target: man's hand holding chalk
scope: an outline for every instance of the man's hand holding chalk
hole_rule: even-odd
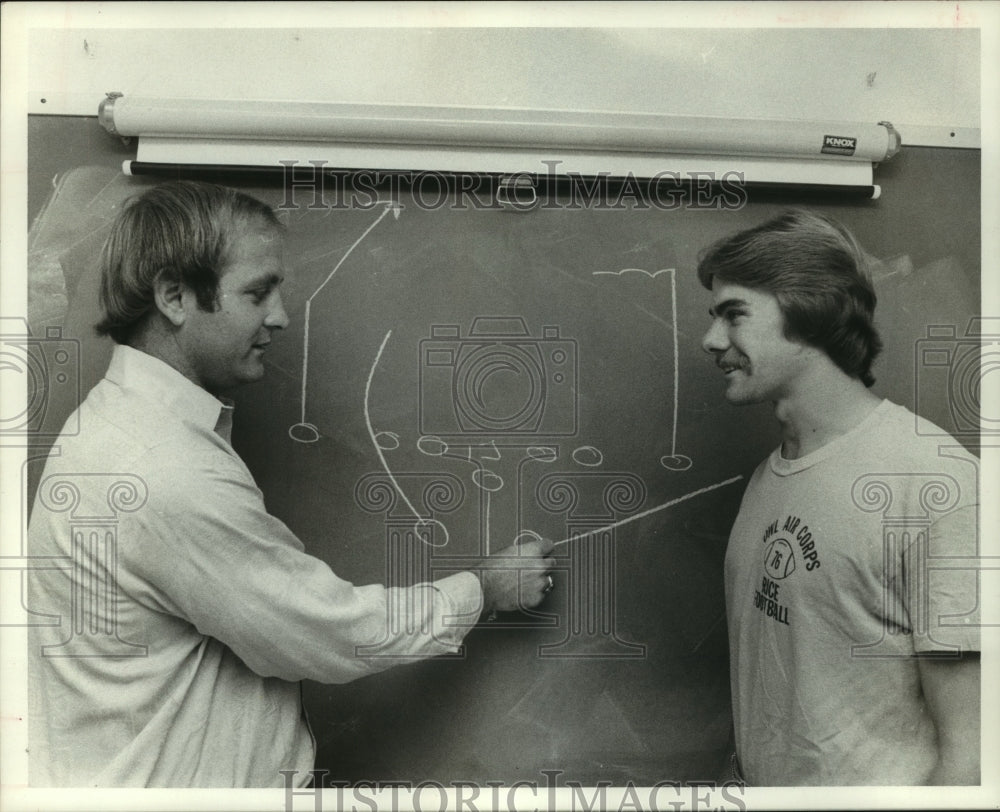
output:
[[[484,613],[488,616],[496,612],[531,608],[538,605],[554,585],[550,573],[556,562],[550,555],[555,543],[545,539],[535,539],[513,544],[480,561],[475,570],[481,580],[484,596]]]

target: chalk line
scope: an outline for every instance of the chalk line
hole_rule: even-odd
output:
[[[742,475],[738,475],[729,479],[697,490],[642,512],[605,526],[577,534],[555,543],[556,546],[618,527],[640,519],[678,504],[700,495],[731,484],[742,479]]]
[[[692,653],[697,652],[718,626],[726,617],[726,611],[723,609],[712,623],[706,632],[704,633],[691,650]]]
[[[671,451],[672,456],[676,456],[676,443],[678,419],[679,391],[679,358],[677,316],[675,269],[669,268],[671,284],[672,327],[673,337],[673,369],[674,375],[673,398],[673,421]]]
[[[653,272],[639,268],[625,268],[617,271],[593,271],[591,275],[604,275],[621,276],[627,273],[640,273],[654,280],[658,275],[666,273],[670,274],[671,297],[673,364],[673,400],[671,446],[670,457],[672,462],[687,461],[687,466],[680,462],[682,469],[672,465],[664,466],[674,470],[681,470],[690,466],[690,460],[686,457],[677,458],[677,437],[679,398],[679,335],[677,319],[676,268],[670,268],[659,269]]]
[[[316,297],[329,282],[344,262],[353,251],[365,238],[381,221],[388,213],[394,209],[394,204],[388,202],[382,213],[361,235],[350,247],[323,282],[308,299],[307,302]]]
[[[304,424],[306,421],[306,404],[308,372],[309,336],[310,321],[311,299],[305,302],[304,327],[303,366],[301,385],[301,418],[300,422]]]
[[[652,278],[654,278],[660,274],[668,272],[673,273],[675,269],[662,269],[652,272],[638,268],[627,268],[617,271],[596,271],[592,272],[592,275],[609,275],[620,276],[626,273],[639,273],[644,274]]]
[[[398,218],[398,210],[394,203],[388,202],[382,213],[361,235],[348,249],[336,264],[333,269],[319,286],[305,301],[304,328],[303,362],[301,392],[301,424],[306,424],[306,409],[308,374],[310,317],[312,301],[330,281],[353,251],[390,211],[395,211]]]
[[[392,334],[391,329],[386,334],[380,346],[367,378],[364,395],[364,414],[366,426],[377,455],[383,468],[390,480],[394,488],[415,517],[418,525],[430,523],[420,516],[402,489],[394,475],[391,471],[381,448],[377,441],[375,432],[370,418],[369,407],[370,390],[375,371],[379,363],[386,345]],[[448,532],[444,525],[438,521],[447,538],[441,546],[447,543]]]
[[[485,493],[485,524],[484,528],[485,536],[485,553],[488,557],[490,554],[490,519],[491,493],[487,490]]]

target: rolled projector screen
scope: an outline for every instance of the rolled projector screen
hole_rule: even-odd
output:
[[[110,95],[100,105],[99,120],[108,131],[119,135],[265,141],[332,142],[349,144],[516,149],[559,149],[608,153],[693,154],[878,162],[889,158],[899,150],[900,136],[889,123],[734,119],[653,114],[438,106],[218,100],[149,99]]]

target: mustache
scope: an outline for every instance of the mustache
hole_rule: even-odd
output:
[[[728,354],[717,357],[715,362],[717,367],[721,369],[731,369],[736,368],[741,369],[745,369],[749,367],[749,359],[743,355],[738,353]]]

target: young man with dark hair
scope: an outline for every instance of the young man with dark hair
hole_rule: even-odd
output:
[[[73,566],[32,574],[29,608],[63,623],[32,626],[29,656],[29,779],[34,786],[282,786],[281,770],[295,771],[298,784],[309,781],[316,747],[302,710],[300,680],[342,683],[420,657],[453,652],[483,612],[535,606],[551,586],[551,542],[530,542],[504,550],[468,571],[404,589],[394,598],[383,585],[357,587],[339,578],[265,508],[261,493],[231,444],[232,406],[223,393],[264,376],[263,357],[274,333],[289,324],[281,297],[283,230],[272,212],[260,202],[233,190],[203,183],[179,182],[153,188],[125,208],[114,224],[102,256],[102,331],[117,341],[109,369],[78,409],[79,433],[62,435],[45,469],[29,526],[31,555],[73,561]]]
[[[858,244],[849,232],[830,218],[795,210],[718,242],[705,253],[698,266],[699,281],[712,292],[711,325],[702,343],[726,378],[726,399],[735,405],[772,402],[783,443],[754,471],[732,531],[724,564],[735,737],[734,773],[753,785],[978,784],[980,712],[977,555],[977,466],[975,457],[911,412],[873,394],[871,366],[881,346],[874,324],[875,294]],[[968,558],[968,570],[933,569],[933,557]]]

